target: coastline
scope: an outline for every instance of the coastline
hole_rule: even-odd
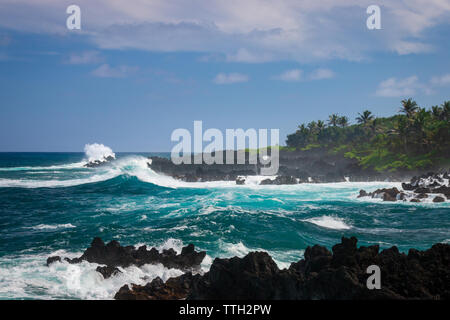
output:
[[[320,245],[308,246],[305,251],[304,258],[296,262],[292,262],[288,268],[279,269],[270,255],[265,252],[251,252],[241,258],[236,257],[224,259],[216,258],[207,272],[203,273],[197,271],[206,253],[195,251],[195,247],[191,244],[183,248],[178,256],[172,248],[163,250],[160,254],[154,247],[149,251],[144,247],[135,248],[131,246],[122,247],[117,241],[112,241],[105,245],[101,239],[95,238],[89,247],[79,259],[65,259],[64,263],[75,264],[85,261],[106,266],[95,269],[106,279],[121,273],[122,268],[131,264],[158,263],[173,264],[185,270],[183,274],[163,280],[157,277],[144,285],[124,284],[113,297],[118,300],[221,300],[225,299],[240,300],[371,300],[400,300],[407,299],[446,300],[450,299],[450,286],[441,280],[450,278],[448,266],[450,259],[450,244],[435,244],[425,251],[410,249],[407,254],[400,253],[396,246],[380,251],[378,245],[358,246],[356,237],[347,238],[343,237],[340,243],[333,246],[331,251]],[[371,272],[367,271],[375,265],[379,269],[381,282],[375,287],[369,286]],[[60,257],[48,257],[47,266],[63,263]]]

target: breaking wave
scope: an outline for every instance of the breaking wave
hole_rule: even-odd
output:
[[[339,230],[346,230],[351,228],[351,225],[346,224],[342,218],[335,217],[329,216],[321,216],[303,220],[303,221],[315,224],[316,225],[325,228]]]
[[[108,158],[112,158],[114,159],[116,158],[115,154],[110,147],[108,147],[102,144],[95,143],[93,144],[86,144],[84,148],[85,153],[87,157],[88,162],[93,162],[98,161],[102,162],[107,161]]]

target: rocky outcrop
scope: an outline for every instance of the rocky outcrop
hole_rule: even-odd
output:
[[[346,176],[351,181],[404,181],[411,178],[412,174],[408,173],[382,173],[360,167],[356,159],[350,159],[338,154],[333,154],[323,148],[315,148],[310,150],[298,150],[294,151],[280,150],[279,155],[279,166],[278,175],[284,177],[293,177],[301,182],[327,183],[330,182],[343,182],[347,181]],[[237,152],[234,150],[234,156],[235,162],[230,164],[225,164],[226,152],[222,155],[224,164],[194,164],[194,156],[191,157],[191,164],[183,164],[175,165],[170,159],[161,157],[150,157],[149,167],[155,171],[188,182],[221,181],[236,181],[237,176],[248,176],[261,174],[261,160],[255,164],[249,161],[251,154],[246,151],[244,164],[237,164]],[[293,183],[292,179],[284,180],[289,184]]]
[[[358,198],[364,197],[381,198],[385,201],[396,201],[398,200],[414,202],[420,202],[424,199],[431,198],[433,202],[444,202],[450,198],[450,193],[449,176],[447,172],[439,173],[440,174],[430,173],[417,177],[413,177],[409,183],[402,183],[402,187],[403,191],[399,191],[397,188],[383,189],[378,189],[373,192],[368,193],[366,190],[360,190]]]
[[[295,177],[291,176],[278,176],[274,179],[265,179],[260,182],[261,185],[289,185],[298,184],[299,182]]]
[[[113,156],[108,156],[106,157],[105,157],[100,160],[94,160],[89,162],[84,165],[86,167],[96,167],[101,166],[115,159]]]
[[[131,288],[127,285],[122,286],[116,294],[115,293],[114,299],[119,300],[176,300],[185,299],[192,288],[191,286],[194,282],[194,279],[198,279],[199,275],[193,276],[191,272],[189,272],[177,277],[168,279],[164,284],[162,279],[158,277],[147,284],[143,286],[132,284]]]
[[[141,266],[145,264],[156,264],[160,263],[168,268],[176,268],[182,270],[198,269],[206,254],[204,251],[199,252],[195,251],[194,245],[190,244],[182,248],[181,254],[177,254],[173,249],[164,250],[160,253],[156,248],[152,248],[148,251],[146,245],[142,246],[137,249],[133,246],[121,246],[120,243],[114,240],[105,245],[101,238],[96,237],[92,242],[90,247],[86,249],[82,256],[74,259],[64,258],[64,260],[70,263],[79,263],[83,261],[87,261],[91,263],[96,263],[107,266],[107,268],[97,269],[105,278],[110,276],[119,271],[116,267],[127,267],[131,265]],[[61,257],[57,256],[47,258],[47,265],[58,261],[62,261]]]
[[[265,300],[280,299],[450,299],[450,244],[436,244],[424,251],[410,249],[408,254],[400,253],[396,247],[379,251],[379,245],[357,247],[357,238],[351,238],[342,238],[341,243],[334,245],[331,252],[327,248],[317,245],[306,249],[302,260],[292,264],[288,269],[280,270],[270,256],[264,252],[252,252],[241,258],[215,259],[209,271],[203,275],[187,273],[179,277],[173,278],[164,283],[158,278],[144,286],[134,285],[121,287],[114,299],[216,299],[245,300],[258,299]],[[371,265],[378,265],[381,271],[381,289],[368,290],[366,283],[369,276],[366,268]]]
[[[373,192],[368,193],[364,190],[360,190],[359,193],[358,198],[364,197],[379,198],[383,199],[383,201],[396,201],[401,192],[395,187],[392,188],[386,188],[378,189]]]

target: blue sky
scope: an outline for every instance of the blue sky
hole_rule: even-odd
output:
[[[67,30],[65,9],[71,2],[47,0],[39,4],[25,0],[1,0],[0,8],[0,151],[82,151],[85,144],[97,142],[110,146],[114,151],[169,151],[174,144],[170,140],[171,132],[178,127],[192,130],[194,120],[202,120],[204,128],[279,128],[282,142],[301,123],[326,118],[333,112],[354,119],[358,112],[368,109],[378,116],[388,116],[396,113],[403,98],[413,97],[421,106],[428,107],[450,99],[449,25],[450,1],[380,1],[382,30],[366,29],[366,7],[374,1],[324,1],[322,7],[313,1],[255,1],[191,1],[189,8],[184,1],[78,1],[82,14],[82,30]]]

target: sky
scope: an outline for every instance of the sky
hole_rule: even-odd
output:
[[[282,146],[288,134],[294,132],[299,124],[319,119],[326,120],[331,113],[348,116],[353,123],[358,113],[368,109],[378,116],[389,116],[397,113],[402,99],[412,97],[422,108],[438,105],[450,99],[450,42],[450,0],[400,0],[396,1],[334,0],[223,1],[217,0],[70,0],[0,0],[0,151],[82,151],[86,143],[103,143],[117,152],[154,152],[169,151],[176,144],[169,139],[174,129],[183,128],[193,131],[193,120],[202,120],[204,128],[279,129]],[[65,22],[69,16],[65,9],[74,3],[81,9],[81,30],[69,30]],[[376,4],[380,7],[381,29],[368,29],[366,23],[368,17],[367,6]]]

